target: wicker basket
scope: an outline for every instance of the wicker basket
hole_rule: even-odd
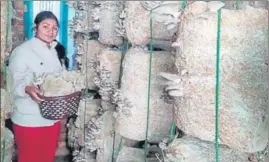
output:
[[[42,116],[47,119],[54,120],[58,120],[62,119],[67,118],[76,114],[78,109],[81,96],[82,93],[79,91],[68,95],[62,96],[52,97],[40,96],[40,98],[44,100],[39,105],[41,113]]]

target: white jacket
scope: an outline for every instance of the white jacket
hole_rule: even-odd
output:
[[[39,107],[37,103],[31,99],[29,95],[25,93],[25,86],[29,85],[33,82],[33,78],[34,74],[39,75],[51,73],[60,73],[63,69],[58,58],[57,53],[54,47],[55,47],[57,43],[53,41],[51,48],[48,48],[46,44],[37,38],[34,37],[15,48],[11,54],[8,67],[9,71],[8,72],[11,78],[12,90],[13,91],[14,109],[11,119],[14,123],[23,126],[31,127],[48,126],[52,125],[57,121],[45,119],[41,116]]]

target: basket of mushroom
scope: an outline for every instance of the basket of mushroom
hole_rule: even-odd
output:
[[[41,115],[45,118],[53,120],[58,120],[72,116],[76,114],[78,110],[79,105],[82,93],[81,89],[83,89],[84,82],[85,78],[78,73],[74,71],[71,72],[65,71],[63,73],[56,75],[43,75],[35,78],[35,84],[42,90],[43,94],[38,96],[43,100],[39,104]]]

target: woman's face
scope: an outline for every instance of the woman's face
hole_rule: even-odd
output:
[[[47,43],[50,43],[55,40],[56,37],[58,32],[58,27],[57,22],[53,19],[46,19],[39,23],[39,26],[38,24],[37,29],[36,36],[40,39]]]

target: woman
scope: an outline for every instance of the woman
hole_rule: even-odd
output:
[[[60,131],[60,125],[59,121],[44,119],[40,113],[38,103],[42,101],[37,95],[42,93],[38,88],[33,85],[33,76],[37,75],[53,73],[59,73],[63,69],[59,60],[57,52],[55,48],[58,43],[54,41],[58,33],[59,25],[57,18],[52,12],[48,11],[38,13],[34,21],[35,25],[35,37],[23,43],[14,49],[9,60],[9,69],[12,79],[12,83],[14,103],[14,111],[11,118],[13,125],[15,140],[18,150],[18,162],[54,162],[54,159],[57,146],[57,142]]]

